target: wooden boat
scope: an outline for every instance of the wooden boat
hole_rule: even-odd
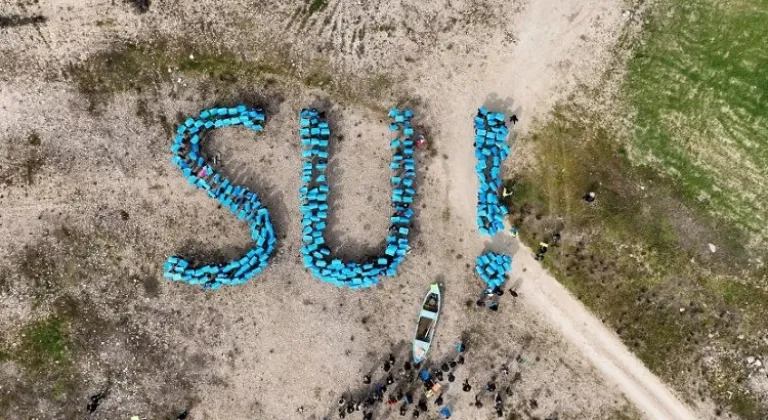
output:
[[[438,284],[432,284],[428,293],[425,297],[420,312],[413,344],[413,359],[414,363],[419,363],[425,359],[433,339],[440,310],[441,300],[441,292]]]

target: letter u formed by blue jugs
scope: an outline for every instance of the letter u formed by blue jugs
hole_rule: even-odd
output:
[[[500,174],[502,163],[510,153],[510,148],[506,142],[509,131],[505,123],[505,116],[501,113],[490,112],[481,106],[474,120],[475,132],[475,154],[477,161],[475,168],[479,181],[477,211],[477,222],[479,233],[491,236],[504,229],[503,219],[508,213],[508,209],[501,203],[499,191],[502,185]]]
[[[389,143],[394,155],[389,167],[394,171],[391,177],[393,214],[390,219],[390,227],[384,254],[362,263],[346,262],[332,257],[323,235],[325,229],[328,212],[327,200],[329,188],[325,172],[327,167],[330,132],[328,124],[315,109],[305,109],[300,112],[300,134],[303,162],[301,184],[299,191],[300,208],[302,215],[302,252],[304,265],[316,278],[340,287],[348,287],[352,289],[367,288],[377,284],[381,276],[394,276],[398,266],[404,259],[408,249],[408,237],[413,211],[412,206],[415,194],[414,130],[411,126],[412,110],[391,109],[389,113],[391,123],[388,129],[399,134]]]
[[[170,257],[164,267],[164,277],[177,281],[181,281],[215,291],[223,285],[241,285],[265,269],[269,257],[274,250],[276,239],[269,213],[259,200],[257,194],[243,187],[234,185],[226,178],[217,173],[202,157],[200,145],[201,136],[206,132],[215,128],[242,125],[256,132],[262,131],[265,120],[265,113],[259,109],[249,109],[243,105],[231,108],[215,108],[202,111],[197,118],[190,118],[178,127],[171,149],[173,163],[180,168],[188,182],[197,188],[205,190],[210,197],[215,199],[240,219],[248,223],[255,246],[240,258],[218,265],[193,266],[191,262],[179,256]]]
[[[509,255],[497,254],[493,252],[488,252],[477,257],[476,262],[475,270],[490,288],[501,287],[507,279],[506,273],[511,270],[512,259]]]

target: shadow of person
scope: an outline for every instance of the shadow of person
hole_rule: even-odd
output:
[[[490,111],[504,113],[508,117],[515,113],[520,118],[521,107],[514,108],[514,99],[510,97],[502,98],[497,93],[491,93],[486,98],[483,104],[484,107]]]
[[[520,247],[518,241],[506,230],[495,235],[485,242],[484,245],[483,253],[492,252],[499,254],[504,254],[512,256],[517,253]]]

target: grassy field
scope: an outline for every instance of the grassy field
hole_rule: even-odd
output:
[[[544,261],[563,283],[604,320],[652,370],[662,376],[694,403],[712,398],[720,411],[730,410],[744,419],[768,419],[766,401],[749,386],[753,377],[766,375],[744,362],[746,357],[766,354],[768,347],[763,337],[768,311],[768,270],[757,259],[765,246],[768,189],[768,55],[763,47],[768,37],[766,1],[755,0],[726,3],[662,2],[649,11],[641,41],[634,45],[627,73],[621,83],[622,102],[615,112],[598,111],[575,105],[562,105],[551,119],[525,140],[533,143],[539,164],[507,182],[515,191],[511,204],[524,240],[533,245],[559,231],[562,238]],[[589,206],[582,198],[587,191],[597,191],[598,200]],[[718,247],[714,254],[709,249],[710,242]]]
[[[768,200],[768,51],[765,46],[768,41],[768,3],[764,0],[738,0],[730,2],[694,1],[667,1],[653,11],[646,29],[650,34],[645,45],[637,49],[635,57],[631,60],[626,90],[634,111],[636,131],[632,143],[640,159],[650,161],[677,181],[688,199],[698,201],[711,212],[751,232],[759,234],[756,239],[767,238]]]

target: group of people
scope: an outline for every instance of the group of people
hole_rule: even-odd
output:
[[[394,355],[390,354],[388,358],[383,364],[382,369],[386,378],[374,384],[370,375],[364,375],[363,384],[369,388],[368,392],[357,398],[350,395],[339,397],[337,413],[339,419],[345,419],[361,411],[363,420],[372,420],[378,407],[390,407],[402,417],[420,418],[429,414],[432,405],[441,419],[449,419],[453,414],[453,408],[445,400],[452,400],[445,395],[457,381],[457,370],[465,364],[466,346],[461,341],[456,344],[456,352],[450,359],[432,367],[422,367],[405,361],[398,369]],[[504,416],[503,392],[495,381],[498,375],[494,374],[491,380],[486,383],[475,396],[473,405],[479,409],[484,407],[483,401],[489,396],[493,395],[493,408],[499,418]],[[469,393],[475,389],[468,378],[460,383],[462,392]],[[505,377],[509,375],[508,365],[502,365],[500,373]]]
[[[303,109],[300,114],[300,135],[302,147],[303,167],[299,197],[301,205],[303,245],[301,250],[305,267],[317,278],[340,287],[348,287],[353,289],[370,287],[376,284],[381,276],[395,276],[398,265],[403,261],[409,248],[408,237],[414,212],[411,207],[415,196],[415,164],[414,153],[415,143],[412,138],[414,131],[410,121],[414,113],[409,109],[402,111],[393,108],[389,113],[391,120],[390,131],[403,133],[391,141],[390,146],[393,150],[393,158],[390,167],[394,172],[391,181],[393,186],[392,205],[395,210],[390,219],[390,227],[383,255],[371,258],[364,263],[346,262],[330,257],[332,251],[325,245],[324,232],[328,215],[328,205],[327,200],[329,188],[325,172],[327,167],[330,129],[320,112],[315,109]]]
[[[508,210],[501,202],[499,191],[502,186],[500,174],[502,162],[506,159],[510,152],[510,148],[507,144],[507,138],[509,131],[506,125],[504,115],[499,112],[489,112],[486,108],[480,107],[474,119],[475,135],[474,145],[477,162],[475,169],[479,180],[477,210],[477,219],[478,229],[481,234],[492,236],[504,229],[503,218],[508,214]]]
[[[441,418],[446,419],[451,418],[453,411],[445,400],[444,393],[449,385],[457,380],[456,373],[457,368],[465,363],[465,345],[460,341],[456,347],[457,352],[450,360],[432,368],[422,366],[406,360],[398,368],[394,354],[390,354],[383,364],[382,369],[387,378],[377,383],[372,383],[371,375],[364,375],[363,384],[371,388],[363,397],[342,396],[338,402],[338,418],[344,419],[356,412],[362,412],[363,420],[373,420],[376,408],[383,406],[389,406],[401,416],[409,416],[413,418],[419,418],[429,412],[432,405],[436,406],[437,411]]]
[[[164,267],[164,277],[176,281],[181,281],[215,291],[223,285],[234,285],[243,284],[265,268],[273,251],[276,240],[275,232],[267,209],[262,204],[255,193],[243,187],[233,185],[228,179],[215,172],[202,156],[200,145],[201,135],[205,132],[215,128],[240,125],[247,127],[256,132],[262,131],[265,118],[264,112],[259,109],[249,109],[243,105],[230,108],[214,108],[202,111],[197,118],[190,118],[178,127],[171,149],[173,163],[180,168],[188,182],[194,186],[200,188],[239,218],[249,224],[252,238],[257,245],[243,256],[227,263],[198,266],[180,256],[173,256],[168,259]]]

